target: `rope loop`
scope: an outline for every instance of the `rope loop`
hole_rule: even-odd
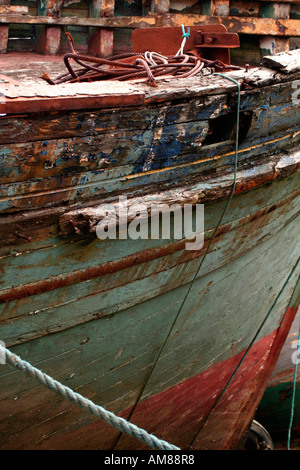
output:
[[[33,366],[29,363],[13,353],[0,343],[0,353],[5,357],[8,364],[36,379],[43,385],[72,403],[99,419],[101,419],[111,426],[119,430],[120,432],[129,434],[139,440],[143,443],[154,449],[161,450],[180,450],[180,448],[161,439],[160,439],[126,420],[105,409],[101,406],[94,403],[92,401],[69,388]]]

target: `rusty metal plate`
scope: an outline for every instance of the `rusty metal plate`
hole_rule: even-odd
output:
[[[166,27],[162,28],[157,28],[137,29],[132,32],[132,39],[133,51],[143,53],[147,51],[153,51],[167,56],[176,54],[180,47],[183,39],[181,27]],[[215,25],[205,25],[193,26],[189,28],[190,36],[187,40],[183,50],[185,52],[191,51],[195,50],[196,45],[201,44],[199,34],[205,35],[206,38],[211,37],[218,37],[218,44],[212,46],[215,47],[224,47],[228,48],[235,47],[239,47],[239,39],[237,34],[228,33],[226,27],[220,23]],[[228,38],[226,46],[225,47],[226,37]],[[211,43],[210,45],[204,47],[211,47]]]
[[[210,32],[198,31],[196,38],[196,42],[195,47],[206,48],[214,47],[223,48],[236,48],[240,46],[238,34],[234,33],[222,32]]]

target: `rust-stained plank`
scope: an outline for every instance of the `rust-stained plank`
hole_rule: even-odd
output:
[[[249,16],[250,17],[259,17],[260,15],[260,3],[257,1],[255,1],[231,0],[233,1],[230,1],[230,16],[234,16],[234,17],[238,16],[245,17]]]
[[[235,17],[231,16],[225,17],[184,14],[167,14],[161,14],[145,16],[98,18],[63,17],[55,19],[50,17],[20,15],[2,15],[0,18],[0,24],[7,24],[11,23],[26,24],[63,25],[70,25],[93,26],[108,28],[128,28],[132,29],[140,27],[163,26],[191,26],[199,24],[224,24],[229,32],[233,32],[241,34],[285,36],[299,36],[300,24],[300,20],[292,19],[286,19]]]
[[[128,83],[122,84],[115,82],[103,84],[99,82],[87,83],[82,86],[79,84],[67,84],[54,86],[46,84],[39,84],[34,88],[28,85],[16,84],[13,80],[9,79],[7,84],[4,82],[1,87],[3,94],[6,98],[5,102],[0,103],[0,114],[18,114],[26,112],[37,112],[79,109],[88,109],[108,107],[140,105],[144,103],[144,92],[139,90]]]

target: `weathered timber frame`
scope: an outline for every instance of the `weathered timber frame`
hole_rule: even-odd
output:
[[[36,44],[36,52],[50,55],[60,53],[61,31],[69,26],[89,27],[87,50],[89,54],[99,56],[110,56],[113,52],[114,46],[113,42],[114,30],[169,26],[191,26],[203,24],[224,24],[229,32],[259,37],[259,47],[263,54],[272,54],[289,50],[289,37],[300,37],[300,23],[299,14],[290,18],[291,6],[299,8],[300,0],[284,0],[280,2],[269,2],[265,0],[255,0],[251,2],[242,2],[238,0],[204,0],[200,1],[202,14],[176,13],[171,8],[170,0],[151,0],[150,10],[147,15],[139,16],[114,16],[115,0],[90,0],[88,4],[88,17],[60,15],[64,5],[64,0],[38,0],[37,5],[36,15],[30,14],[27,6],[10,6],[10,0],[0,0],[0,52],[6,53],[9,36],[9,24],[30,25],[36,25],[38,33]],[[68,3],[81,3],[74,0]]]

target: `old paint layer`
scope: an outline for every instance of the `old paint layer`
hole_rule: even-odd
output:
[[[236,90],[222,81],[195,86],[195,80],[184,82],[182,97],[174,84],[145,93],[150,112],[138,129],[145,154],[138,157],[138,144],[133,153],[116,160],[114,169],[92,176],[93,168],[65,166],[63,151],[56,160],[54,149],[58,140],[76,145],[86,137],[94,145],[105,135],[107,122],[115,125],[120,118],[125,134],[114,129],[116,142],[127,142],[139,110],[118,109],[118,115],[111,118],[112,111],[96,110],[93,130],[86,135],[90,113],[60,113],[56,110],[53,116],[29,116],[30,123],[15,146],[7,126],[2,138],[3,157],[12,170],[14,161],[19,164],[12,183],[2,169],[1,229],[8,241],[1,249],[1,336],[14,352],[85,396],[183,448],[237,448],[247,430],[295,314],[294,303],[290,303],[299,275],[298,246],[290,242],[297,239],[299,228],[299,125],[291,100],[286,107],[277,90],[287,97],[297,73],[280,80],[280,74],[258,71],[249,91],[244,91],[242,107],[253,119],[243,121],[244,133],[241,137],[236,192],[216,235],[212,238],[232,188],[234,154],[234,119],[228,119],[236,109]],[[17,371],[1,366],[0,409],[0,449],[103,448],[128,449],[137,445],[113,429],[103,425]],[[185,238],[165,240],[99,240],[90,229],[95,205],[105,200],[115,204],[120,193],[137,200],[205,202],[205,242],[202,250],[189,252],[185,246]],[[192,151],[185,139],[203,138],[203,128],[212,141]],[[41,146],[51,140],[50,165],[46,169]],[[231,122],[230,135],[215,141],[214,128],[218,137],[226,119]],[[76,233],[70,219],[75,214],[87,217]],[[168,151],[174,141],[184,146],[171,161]],[[28,122],[28,116],[11,117],[15,126]],[[272,115],[276,108],[281,117],[279,133]],[[78,199],[71,194],[80,188],[84,191]],[[36,149],[32,161],[28,156],[30,147]],[[30,140],[30,126],[36,129],[35,137]],[[70,134],[64,132],[68,122],[72,122]],[[44,133],[38,134],[37,118]],[[183,100],[195,100],[189,108]],[[213,119],[226,117],[215,126]],[[93,199],[88,191],[91,187],[95,190]],[[174,111],[167,99],[175,101]],[[74,181],[79,174],[83,179],[79,183]],[[129,163],[136,167],[127,173]],[[81,118],[86,123],[77,129]],[[185,117],[181,107],[189,110]],[[185,426],[189,417],[193,425]]]

